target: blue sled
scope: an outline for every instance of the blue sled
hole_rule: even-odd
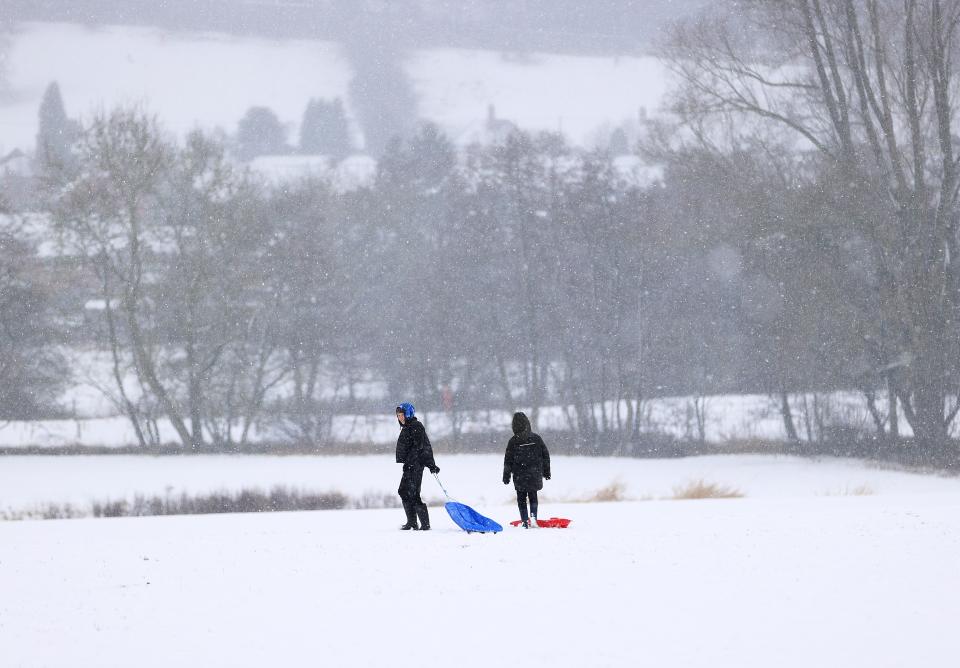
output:
[[[476,532],[484,533],[489,532],[497,533],[503,530],[502,526],[496,522],[480,514],[468,506],[462,503],[450,501],[445,504],[445,507],[452,520],[461,528],[469,533]]]

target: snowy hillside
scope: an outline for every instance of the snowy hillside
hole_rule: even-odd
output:
[[[946,668],[957,664],[953,628],[960,613],[960,584],[954,559],[960,546],[960,493],[905,496],[751,499],[554,506],[552,512],[575,519],[570,529],[510,529],[499,535],[467,535],[437,516],[431,533],[398,532],[397,510],[4,523],[0,525],[0,633],[4,665],[15,666],[385,666],[654,666],[776,668],[843,666]]]
[[[32,148],[37,128],[37,110],[45,88],[51,81],[58,80],[70,115],[88,117],[92,112],[118,104],[141,103],[157,114],[167,128],[181,134],[196,127],[221,128],[231,133],[249,106],[271,106],[288,128],[288,138],[294,139],[307,101],[312,97],[345,98],[352,71],[337,43],[297,40],[280,41],[213,34],[175,33],[157,29],[124,27],[93,28],[70,24],[29,23],[18,27],[11,35],[7,66],[11,98],[0,103],[0,155],[15,147]],[[438,123],[458,142],[469,141],[487,116],[488,105],[495,105],[497,115],[530,130],[562,130],[575,142],[586,142],[598,128],[636,120],[641,106],[652,112],[658,106],[665,84],[663,69],[654,58],[579,57],[539,54],[516,58],[493,52],[439,49],[413,52],[404,66],[420,98],[420,116]]]

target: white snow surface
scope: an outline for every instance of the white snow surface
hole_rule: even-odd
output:
[[[94,27],[63,23],[26,23],[13,27],[7,61],[9,96],[0,101],[0,155],[16,147],[32,149],[37,129],[37,112],[44,90],[51,81],[59,82],[69,116],[87,118],[94,112],[120,104],[140,104],[158,116],[164,126],[179,136],[197,127],[233,132],[247,108],[256,105],[270,106],[286,126],[289,142],[295,143],[301,117],[309,98],[342,98],[349,105],[347,90],[353,70],[337,43],[314,40],[279,40],[123,26]],[[573,142],[587,142],[602,127],[605,140],[613,126],[625,121],[636,124],[641,106],[652,112],[659,106],[666,84],[665,70],[656,58],[502,54],[498,52],[457,49],[412,50],[403,64],[419,97],[420,117],[437,123],[459,143],[469,142],[486,120],[488,105],[494,104],[498,118],[509,119],[527,130],[564,131]]]
[[[126,418],[114,414],[109,416],[27,421],[0,422],[0,448],[84,446],[116,448],[137,446],[134,429]],[[707,444],[722,444],[739,440],[762,439],[780,442],[786,439],[783,423],[776,406],[767,395],[717,395],[706,398],[704,437]],[[392,409],[395,403],[385,401],[382,414],[337,414],[332,416],[331,441],[340,444],[388,444],[395,441],[398,428]],[[694,439],[698,437],[691,408],[693,397],[661,397],[645,402],[644,431],[664,433],[680,439]],[[109,414],[117,411],[98,387],[112,394],[108,383],[100,384],[91,380],[70,387],[60,402],[66,409],[79,414]],[[508,435],[512,411],[502,410],[465,411],[461,416],[463,433],[488,434],[495,430]],[[824,395],[834,404],[833,417],[843,416],[847,425],[857,425],[867,430],[870,424],[866,405],[861,395],[841,391]],[[571,407],[553,405],[540,408],[535,427],[542,430],[571,430]],[[448,438],[452,433],[451,415],[441,412],[428,412],[420,414],[433,440]],[[287,442],[290,436],[265,425],[250,432],[252,442]],[[159,419],[158,427],[162,443],[175,445],[180,441],[167,419]],[[379,389],[378,382],[361,383],[363,392],[372,394]],[[341,385],[327,385],[326,396],[342,394],[344,389]],[[901,436],[910,436],[912,432],[904,419],[900,427]],[[621,419],[627,414],[625,402],[620,402]],[[610,416],[614,407],[610,401],[604,407]],[[790,397],[795,404],[802,401],[802,394]],[[951,432],[960,432],[960,424],[953,422]],[[803,431],[801,438],[810,441],[810,435]],[[602,409],[599,404],[594,407],[598,417]]]
[[[62,351],[72,369],[70,383],[57,402],[72,419],[0,422],[0,448],[81,446],[124,447],[137,445],[135,431],[121,412],[109,352],[102,350],[64,347]],[[704,417],[704,437],[707,444],[722,444],[738,440],[785,440],[786,436],[778,404],[767,395],[756,394],[699,396],[656,397],[643,402],[643,431],[666,433],[682,440],[699,438],[692,402],[699,401]],[[387,444],[395,442],[398,427],[392,410],[398,400],[389,396],[386,383],[368,372],[350,380],[332,369],[322,375],[320,398],[326,400],[351,396],[382,402],[383,411],[377,414],[342,413],[332,416],[331,441],[341,444]],[[873,423],[862,393],[839,391],[815,395],[790,395],[801,439],[808,440],[812,437],[804,430],[811,421],[805,420],[803,411],[819,402],[828,426],[836,422],[870,431]],[[476,410],[459,414],[464,433],[486,434],[496,430],[509,435],[512,410]],[[537,411],[535,429],[569,431],[574,415],[570,406],[548,405]],[[451,414],[427,411],[419,414],[434,441],[452,436]],[[286,442],[290,438],[264,424],[252,431],[252,440]],[[160,419],[157,423],[163,443],[178,444],[177,435],[167,419]],[[124,375],[125,391],[135,401],[141,396],[135,375],[128,370]],[[614,402],[593,406],[600,424],[604,414],[616,423]],[[279,384],[269,398],[291,395],[289,385]],[[912,435],[909,425],[901,411],[900,428],[902,436]],[[619,404],[619,420],[627,420],[626,401]],[[882,391],[877,398],[881,411],[887,404]],[[960,434],[960,422],[952,424],[954,435]],[[520,410],[533,414],[530,406],[518,406]],[[41,227],[33,220],[34,230]]]
[[[165,127],[180,135],[197,127],[233,129],[250,105],[271,106],[285,122],[300,119],[309,97],[344,97],[351,73],[336,44],[320,41],[238,38],[216,33],[178,33],[155,28],[115,26],[98,27],[50,23],[25,23],[13,30],[7,64],[13,101],[3,108],[4,121],[0,126],[0,146],[32,145],[37,125],[37,110],[45,88],[51,81],[58,81],[69,116],[87,118],[93,112],[119,104],[140,104],[158,115]]]
[[[641,110],[656,111],[668,87],[665,66],[654,57],[590,57],[553,54],[505,54],[488,51],[457,49],[436,49],[416,52],[406,67],[420,98],[420,113],[450,131],[457,143],[467,143],[485,119],[488,104],[494,105],[496,117],[510,120],[522,128],[561,132],[577,144],[589,143],[593,134],[603,125],[638,120]]]
[[[399,532],[397,510],[0,523],[0,643],[3,666],[233,666],[538,666],[565,667],[644,666],[806,668],[811,666],[946,667],[956,665],[955,623],[960,616],[960,584],[955,563],[960,544],[960,496],[956,492],[864,497],[805,497],[555,505],[549,513],[574,519],[569,529],[513,529],[497,535],[467,535],[434,508],[432,532]],[[481,513],[502,515],[500,507],[475,506]]]
[[[94,501],[131,500],[137,495],[196,495],[220,490],[235,491],[250,487],[268,491],[276,485],[306,491],[338,491],[353,497],[395,495],[401,468],[390,455],[348,456],[190,455],[178,456],[7,456],[0,459],[0,509],[23,510],[45,503],[69,503],[81,509]],[[803,498],[852,494],[861,487],[876,495],[960,493],[960,478],[918,474],[882,469],[859,460],[827,458],[819,460],[773,455],[721,455],[671,459],[650,459],[552,456],[553,480],[546,482],[541,497],[544,503],[579,501],[593,497],[598,491],[616,482],[627,500],[658,499],[671,496],[674,488],[698,479],[734,488],[750,498]],[[448,455],[438,451],[436,458],[441,470],[440,479],[453,496],[467,503],[506,507],[509,516],[515,498],[512,488],[501,484],[502,455]],[[438,484],[426,473],[423,484],[423,497],[438,502],[444,497]]]

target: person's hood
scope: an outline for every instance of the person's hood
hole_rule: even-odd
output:
[[[512,422],[512,430],[516,436],[522,436],[528,435],[531,431],[531,426],[529,420],[525,414],[521,412],[517,412],[513,415]]]

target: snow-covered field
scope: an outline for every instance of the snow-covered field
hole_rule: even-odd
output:
[[[316,97],[346,97],[352,68],[337,44],[323,41],[261,39],[209,33],[179,33],[139,27],[92,27],[69,24],[27,23],[13,28],[7,60],[9,95],[0,101],[0,156],[14,147],[31,148],[37,129],[37,110],[46,85],[55,80],[60,84],[69,115],[87,117],[94,111],[118,104],[144,103],[168,128],[180,135],[196,127],[219,128],[232,132],[247,109],[254,105],[270,105],[289,129],[288,137],[293,141],[308,99]],[[655,111],[665,90],[665,71],[655,58],[576,57],[534,53],[520,58],[494,52],[448,49],[413,51],[404,65],[420,99],[419,112],[423,118],[439,123],[456,142],[469,142],[485,119],[488,105],[494,105],[499,116],[530,130],[562,130],[575,142],[585,142],[601,127],[609,128],[626,120],[636,121],[640,107]]]
[[[297,456],[215,455],[211,456],[11,456],[0,458],[0,510],[24,510],[44,503],[71,504],[82,509],[95,501],[133,499],[135,495],[200,494],[221,490],[236,491],[246,488],[270,489],[278,485],[306,491],[338,491],[353,497],[395,495],[401,468],[387,455],[324,457]],[[882,470],[859,460],[826,458],[821,460],[761,455],[742,455],[660,459],[553,457],[553,476],[541,494],[546,511],[551,503],[590,499],[601,489],[617,483],[628,500],[655,500],[671,496],[674,488],[699,479],[737,489],[748,498],[778,499],[852,495],[858,491],[880,496],[944,493],[960,495],[960,478]],[[497,518],[513,518],[513,489],[501,485],[502,457],[497,455],[448,455],[437,453],[441,481],[453,495],[467,503],[498,507]],[[423,483],[424,498],[439,500],[443,493],[428,474]]]
[[[137,446],[134,430],[125,417],[113,416],[29,421],[8,421],[0,423],[0,448],[42,447],[49,448],[77,446],[119,448]],[[720,395],[708,398],[704,423],[705,441],[709,444],[721,444],[741,440],[784,441],[785,437],[784,425],[774,405],[766,395]],[[387,444],[396,441],[397,425],[392,412],[393,403],[385,401],[383,415],[338,414],[333,416],[330,438],[333,443],[354,445]],[[647,414],[643,427],[645,431],[671,435],[680,439],[697,439],[698,435],[689,407],[692,397],[664,397],[645,402]],[[496,430],[508,436],[511,410],[469,411],[461,416],[463,434],[486,434]],[[842,424],[870,429],[868,412],[862,397],[848,392],[838,392],[827,395],[837,409],[831,417],[844,420]],[[571,430],[570,417],[561,405],[541,408],[536,420],[538,429],[564,431]],[[421,415],[433,440],[450,437],[452,429],[450,415],[440,412],[427,412]],[[290,438],[284,433],[273,433],[268,427],[251,430],[251,441],[287,442]],[[158,429],[162,443],[177,444],[179,439],[167,420],[158,421]],[[901,422],[901,436],[912,435],[908,424]],[[88,388],[78,386],[69,393],[86,394]],[[951,428],[955,435],[960,425],[954,423]],[[621,405],[621,416],[626,415],[626,407]],[[802,438],[809,441],[809,435],[803,432]],[[609,415],[612,406],[606,406]]]
[[[656,666],[768,668],[847,666],[936,668],[957,666],[956,621],[960,616],[960,583],[955,560],[960,548],[960,492],[937,493],[554,505],[550,512],[575,519],[570,529],[508,530],[498,535],[466,535],[433,510],[436,530],[429,533],[399,532],[397,510],[129,519],[0,523],[0,648],[3,666],[317,666]],[[482,512],[502,516],[500,506],[476,506]]]
[[[0,422],[0,448],[87,446],[114,448],[137,446],[136,434],[126,417],[121,417],[110,356],[105,350],[63,348],[72,372],[71,381],[57,401],[62,410],[77,419],[64,419]],[[699,438],[693,403],[698,402],[703,416],[705,441],[713,445],[745,440],[785,440],[785,432],[778,404],[765,394],[699,396],[651,398],[642,404],[642,430],[691,440]],[[397,400],[388,396],[387,384],[371,374],[350,380],[330,371],[322,376],[320,398],[324,400],[353,396],[381,403],[383,410],[380,414],[339,414],[332,417],[330,440],[336,443],[361,445],[394,443],[397,435],[397,424],[392,410]],[[862,393],[840,391],[816,395],[791,395],[800,437],[808,441],[807,426],[818,422],[813,413],[815,405],[825,425],[838,424],[872,430],[872,420]],[[503,410],[462,412],[462,432],[469,434],[485,434],[496,431],[508,435],[512,411]],[[550,431],[568,431],[575,416],[569,406],[549,405],[538,410],[535,428]],[[449,413],[428,412],[420,414],[434,440],[449,438],[453,430]],[[253,441],[287,442],[290,436],[271,432],[268,424],[253,429]],[[160,419],[157,426],[163,443],[176,444],[179,438],[167,420]],[[131,371],[125,377],[125,391],[136,400],[141,390]],[[615,413],[615,403],[607,401],[602,412],[599,403],[594,407],[598,421]],[[289,393],[289,388],[282,384],[274,388],[271,399]],[[901,412],[900,429],[904,437],[912,433]],[[627,403],[620,402],[620,418],[626,421]],[[887,403],[882,392],[877,399],[882,412]],[[960,424],[953,423],[954,435],[960,434]],[[808,421],[804,410],[812,411]],[[531,412],[527,405],[517,408]]]

